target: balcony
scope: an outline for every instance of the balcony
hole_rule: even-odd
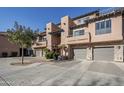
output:
[[[68,28],[70,28],[70,30],[71,30],[84,27],[88,27],[88,24],[86,20],[84,24],[76,25]]]
[[[36,43],[32,45],[32,48],[43,48],[47,46],[47,42],[45,41],[41,41],[43,42],[34,42]]]
[[[63,29],[59,29],[61,30],[49,32],[50,35],[59,36],[62,34],[60,33],[65,31]]]
[[[68,36],[67,39],[67,44],[83,44],[91,42],[90,41],[90,37],[88,33],[84,34],[86,35],[74,36]]]

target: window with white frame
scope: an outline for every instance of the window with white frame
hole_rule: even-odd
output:
[[[73,36],[77,36],[84,35],[84,29],[81,29],[73,31]]]
[[[95,34],[97,35],[102,34],[111,33],[111,19],[107,19],[109,20],[105,20],[97,22],[96,22],[95,26],[96,24],[96,29],[95,27],[96,31]]]

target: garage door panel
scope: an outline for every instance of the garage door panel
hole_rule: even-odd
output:
[[[79,48],[80,49],[76,48],[78,49],[73,49],[74,53],[74,59],[77,60],[82,60],[86,59],[86,49],[81,48],[83,49]]]
[[[42,53],[42,51],[40,50],[36,50],[36,57],[41,57]]]
[[[114,57],[114,48],[112,47],[101,47],[103,48],[98,47],[94,49],[94,60],[102,60],[113,61]]]

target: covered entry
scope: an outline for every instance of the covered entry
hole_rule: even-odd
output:
[[[108,46],[110,47],[95,47],[94,50],[94,55],[93,53],[94,57],[94,60],[102,60],[105,61],[103,60],[108,61],[113,61],[114,59],[114,47],[112,46]]]
[[[41,49],[36,49],[35,51],[36,57],[41,57],[42,56],[42,52]]]
[[[81,61],[86,59],[86,48],[74,48],[73,50],[74,56],[74,60],[78,60]]]
[[[36,57],[43,57],[45,54],[44,50],[42,49],[35,49],[35,53]]]

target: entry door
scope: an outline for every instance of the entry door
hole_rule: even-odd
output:
[[[94,48],[94,60],[102,60],[105,61],[103,60],[108,61],[113,61],[114,59],[114,47],[98,47]]]
[[[73,48],[74,56],[74,60],[78,60],[81,61],[85,59],[86,59],[86,48],[75,48],[74,50]]]
[[[36,52],[36,57],[41,57],[42,54],[41,49],[37,49]]]

